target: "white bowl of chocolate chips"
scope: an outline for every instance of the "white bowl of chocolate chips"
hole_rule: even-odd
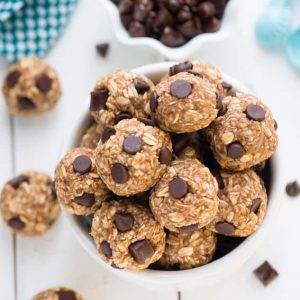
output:
[[[216,283],[236,271],[249,259],[261,242],[272,225],[276,218],[276,214],[280,206],[280,200],[274,196],[280,194],[277,173],[277,155],[273,155],[267,162],[264,168],[259,175],[262,179],[266,188],[268,196],[268,204],[267,211],[262,224],[258,230],[246,238],[217,235],[217,247],[213,259],[206,265],[185,270],[179,270],[174,267],[174,270],[164,270],[154,264],[147,269],[138,271],[132,271],[124,269],[118,269],[111,266],[99,258],[99,253],[90,234],[92,216],[87,217],[71,215],[64,210],[64,216],[66,217],[81,245],[95,261],[98,264],[103,268],[132,283],[151,289],[185,289],[196,287],[207,286]],[[164,76],[175,63],[169,62],[163,62],[144,66],[134,69],[133,72],[143,74],[156,83]],[[83,113],[77,121],[73,130],[69,141],[64,150],[67,151],[78,146],[83,135],[91,123],[92,117],[87,113]],[[227,75],[222,73],[224,82],[229,83],[234,91],[238,91],[244,93],[251,93],[243,84]]]

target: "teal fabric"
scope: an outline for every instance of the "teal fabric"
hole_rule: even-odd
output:
[[[24,56],[32,55],[42,57],[51,48],[58,39],[62,32],[76,6],[78,0],[0,0],[0,55],[3,55],[9,62],[13,62]]]

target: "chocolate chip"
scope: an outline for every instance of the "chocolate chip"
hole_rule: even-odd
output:
[[[140,137],[136,136],[127,136],[129,137],[125,137],[123,143],[123,149],[126,153],[131,154],[135,154],[141,150],[142,148],[142,141]]]
[[[87,207],[92,207],[95,202],[95,195],[90,193],[83,193],[83,195],[76,197],[75,197],[73,201],[79,205]]]
[[[21,110],[31,110],[35,109],[36,105],[32,102],[32,100],[27,97],[23,96],[20,96],[18,99],[18,108]]]
[[[77,300],[77,298],[74,292],[70,290],[60,290],[56,292],[58,297],[58,300]]]
[[[180,154],[180,152],[186,148],[189,144],[190,142],[190,135],[186,133],[181,133],[183,134],[176,134],[171,136],[173,150],[176,155]]]
[[[129,26],[129,32],[132,37],[141,37],[146,35],[146,31],[145,26],[141,23],[137,21],[132,21]]]
[[[132,214],[128,213],[116,213],[114,219],[116,226],[118,230],[118,231],[122,232],[126,232],[132,229],[134,221]]]
[[[288,196],[293,197],[297,197],[300,193],[300,186],[297,181],[293,181],[293,182],[287,184],[286,187],[286,192]]]
[[[181,234],[190,233],[196,231],[198,228],[198,224],[191,224],[193,225],[184,226],[179,228],[179,233]]]
[[[132,15],[128,15],[124,14],[126,15],[121,15],[121,21],[123,25],[126,29],[129,29],[130,24],[133,20],[133,19]]]
[[[168,26],[164,28],[164,29],[160,39],[160,42],[170,47],[176,47],[181,45],[185,43],[186,39],[184,37],[179,31],[175,30]]]
[[[202,27],[199,19],[197,18],[193,18],[195,19],[189,20],[177,26],[178,30],[187,38],[192,38],[202,33]]]
[[[227,96],[236,97],[237,93],[238,92],[233,89],[232,89],[227,92]]]
[[[185,22],[193,18],[193,15],[191,10],[189,6],[185,5],[184,5],[177,15],[177,20],[180,24],[181,23]]]
[[[169,184],[169,192],[172,197],[176,199],[179,199],[183,197],[187,194],[187,182],[184,180],[180,178],[174,178]]]
[[[274,127],[276,131],[278,128],[278,124],[276,120],[274,120]]]
[[[115,182],[119,184],[123,184],[126,183],[129,177],[128,171],[126,167],[123,165],[119,163],[117,163],[113,165],[111,171],[112,178]]]
[[[226,114],[227,110],[227,106],[222,103],[218,111],[218,117],[223,116]]]
[[[96,49],[99,55],[104,58],[106,57],[109,49],[109,43],[101,43],[96,45]]]
[[[137,263],[142,263],[146,261],[146,259],[147,259],[153,256],[155,252],[151,244],[148,239],[144,239],[133,243],[129,246],[129,251],[132,256]]]
[[[227,146],[227,156],[233,159],[238,159],[242,157],[245,153],[245,149],[244,148],[241,144],[240,142],[233,142]]]
[[[109,96],[109,91],[106,89],[102,89],[100,90],[96,90],[92,92],[91,93],[90,107],[90,111],[98,111],[105,108],[106,106],[106,102]]]
[[[138,93],[139,94],[143,94],[149,90],[150,88],[149,84],[142,80],[136,78],[132,80],[134,81],[133,82],[136,89]]]
[[[8,180],[8,184],[12,186],[15,189],[19,188],[20,185],[24,182],[29,182],[29,177],[25,175],[22,175],[18,176],[14,178],[9,181]]]
[[[173,82],[170,87],[170,91],[173,96],[179,99],[186,98],[192,91],[192,86],[188,81],[184,80],[177,80]]]
[[[251,104],[247,106],[246,113],[247,117],[251,120],[258,121],[263,121],[265,119],[265,115],[266,113],[264,109],[261,106],[257,105]]]
[[[126,119],[130,119],[132,118],[132,114],[129,112],[122,112],[118,114],[115,118],[115,124],[119,123],[121,121]]]
[[[6,78],[6,82],[9,88],[13,88],[18,81],[21,75],[21,73],[19,71],[15,70],[13,71],[12,71],[8,74]]]
[[[159,97],[156,91],[152,91],[151,95],[150,96],[150,108],[151,112],[155,112],[157,108],[158,104],[158,99]]]
[[[101,140],[103,144],[107,142],[111,136],[113,136],[116,132],[115,128],[113,126],[109,125],[107,125],[104,130],[101,137]]]
[[[279,276],[278,272],[269,264],[270,263],[266,261],[256,269],[253,271],[256,276],[261,282],[264,286],[266,286],[270,284],[275,278]]]
[[[178,12],[181,7],[182,7],[182,1],[178,0],[167,0],[165,4],[169,11],[172,11],[170,12],[174,13]]]
[[[11,218],[8,222],[8,225],[15,230],[21,230],[25,227],[25,223],[18,217],[13,217],[15,218]]]
[[[221,24],[220,20],[214,17],[211,20],[203,26],[203,31],[206,33],[210,33],[215,32],[220,29]]]
[[[260,206],[262,202],[262,199],[260,198],[255,198],[254,200],[253,198],[252,204],[250,210],[251,212],[256,213],[257,213]]]
[[[137,1],[135,7],[134,5],[134,9],[133,16],[135,20],[143,22],[147,18],[151,11],[153,7],[153,2],[148,0],[144,0],[142,1]]]
[[[230,90],[232,89],[232,85],[231,84],[224,81],[221,83],[223,88],[229,91]]]
[[[104,240],[104,241],[101,242],[99,247],[101,251],[107,258],[111,258],[112,256],[112,250],[109,243],[108,242]]]
[[[193,64],[189,61],[185,61],[185,62],[175,65],[171,67],[170,67],[169,71],[169,75],[172,76],[178,74],[178,73],[187,71],[192,69],[193,68]]]
[[[201,3],[200,3],[197,8],[197,10],[198,14],[201,18],[206,20],[211,18],[215,15],[216,11],[215,5],[212,3],[208,1],[206,1]]]
[[[173,21],[173,17],[170,13],[164,6],[160,7],[155,16],[153,20],[152,25],[155,31],[158,32],[160,31],[167,26],[168,26],[172,25]]]
[[[92,166],[92,162],[90,158],[88,156],[84,155],[81,155],[77,157],[73,160],[73,164],[72,162],[74,172],[80,173],[82,175],[86,173],[90,172]]]
[[[137,118],[137,120],[143,123],[147,126],[155,126],[155,121],[152,120],[147,118],[142,117],[138,117],[140,118]]]
[[[51,90],[52,84],[52,80],[48,75],[44,74],[41,74],[36,80],[36,85],[39,90],[43,93],[45,94],[49,92]]]
[[[224,235],[231,235],[233,234],[235,229],[234,225],[225,221],[224,222],[220,222],[216,223],[215,228],[218,233]]]
[[[57,195],[56,190],[55,181],[52,181],[50,185],[51,192],[52,196],[54,199],[55,201],[57,199]]]
[[[209,0],[209,2],[213,3],[216,9],[216,12],[219,13],[223,11],[226,3],[226,0]]]
[[[172,160],[172,154],[170,150],[168,148],[164,146],[162,146],[160,150],[159,157],[159,161],[161,164],[170,165]]]

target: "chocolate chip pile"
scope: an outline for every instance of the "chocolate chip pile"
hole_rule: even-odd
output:
[[[138,270],[148,268],[179,270],[201,266],[225,255],[260,227],[267,210],[267,192],[270,176],[269,159],[275,151],[278,143],[276,124],[268,107],[257,97],[237,91],[228,83],[224,82],[220,71],[214,67],[201,61],[185,61],[170,68],[159,82],[154,83],[144,75],[121,71],[106,75],[97,82],[91,94],[90,111],[94,121],[80,141],[80,147],[73,149],[62,158],[55,171],[55,184],[58,200],[71,214],[82,216],[87,222],[101,259],[115,268]]]
[[[226,6],[229,0],[209,0],[205,1],[201,0],[112,0],[118,6],[122,23],[132,37],[141,37],[145,36],[155,38],[168,47],[177,47],[184,44],[197,35],[204,33],[209,33],[217,31],[221,25],[221,20]]]

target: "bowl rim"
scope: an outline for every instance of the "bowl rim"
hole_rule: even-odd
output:
[[[87,234],[87,230],[83,228],[83,224],[79,221],[79,216],[71,215],[63,208],[63,215],[68,221],[74,234],[84,249],[104,268],[125,279],[131,279],[137,282],[146,284],[153,283],[157,284],[161,279],[164,284],[185,283],[195,278],[208,279],[221,274],[227,265],[225,277],[240,267],[253,254],[255,249],[271,227],[281,204],[280,198],[273,195],[280,195],[279,173],[277,169],[279,164],[278,155],[278,151],[272,157],[272,164],[271,185],[268,208],[266,215],[262,224],[258,230],[246,239],[235,249],[223,257],[203,266],[192,269],[176,271],[154,270],[149,269],[137,271],[115,269],[100,259],[93,241],[91,237]],[[74,123],[73,130],[69,140],[66,140],[64,151],[66,152],[75,147],[84,130],[86,130],[91,118],[89,113],[85,111]],[[170,67],[178,62],[162,62],[142,66],[131,70],[135,73],[141,73],[151,78],[156,74],[164,75]],[[239,91],[246,93],[252,92],[239,81],[222,72],[223,79]]]

